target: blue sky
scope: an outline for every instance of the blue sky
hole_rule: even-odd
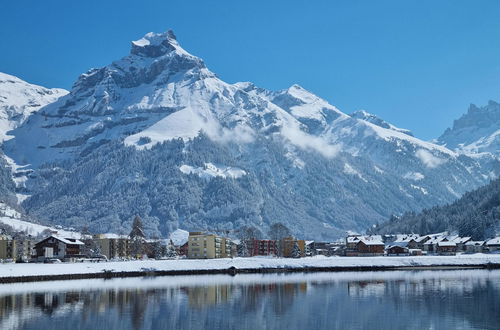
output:
[[[466,110],[470,103],[485,104],[489,99],[500,100],[500,1],[421,0],[367,1],[258,1],[161,1],[145,0],[141,1],[113,0],[59,1],[16,0],[0,2],[0,71],[15,75],[30,82],[50,87],[70,88],[78,75],[93,67],[103,66],[129,53],[130,42],[150,31],[160,32],[172,28],[182,46],[192,54],[202,57],[210,69],[227,82],[250,81],[269,89],[282,89],[296,83],[326,99],[348,114],[359,109],[365,109],[399,126],[411,129],[419,138],[430,139],[436,137]]]

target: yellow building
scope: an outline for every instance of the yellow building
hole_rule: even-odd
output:
[[[0,259],[11,259],[15,260],[17,255],[16,250],[16,241],[12,239],[12,237],[8,235],[0,235]]]
[[[227,238],[221,237],[214,234],[210,234],[199,232],[190,232],[188,242],[188,258],[193,259],[202,259],[225,258],[231,257],[232,253],[231,245],[231,241]]]
[[[283,239],[281,244],[282,244],[283,257],[293,257],[293,250],[296,243],[300,251],[300,257],[304,257],[305,255],[305,241],[303,240],[296,240],[296,239],[292,237],[288,237]]]
[[[30,260],[33,254],[33,250],[35,243],[35,241],[31,239],[27,238],[26,239],[16,240],[15,239],[17,259],[21,259],[25,261],[26,261]]]
[[[100,254],[105,255],[108,259],[125,258],[130,258],[130,241],[129,237],[125,235],[109,234],[96,234],[93,238],[100,250]]]

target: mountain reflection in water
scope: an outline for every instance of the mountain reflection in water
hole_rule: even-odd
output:
[[[237,275],[233,277],[225,275],[188,276],[43,282],[0,285],[0,329],[347,329],[421,329],[425,328],[442,329],[500,329],[500,270],[455,270],[450,271],[418,271],[326,273],[294,274]]]

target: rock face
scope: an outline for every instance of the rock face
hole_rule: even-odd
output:
[[[472,104],[469,108],[467,113],[453,122],[453,128],[449,128],[437,139],[437,143],[444,145],[451,149],[455,150],[460,153],[471,155],[485,153],[500,157],[500,104],[493,101],[489,101],[488,105],[482,107],[478,107]]]
[[[61,89],[50,89],[28,83],[16,77],[4,73],[0,73],[0,141],[7,139],[7,133],[21,124],[34,112],[40,108],[55,101],[60,97],[69,93],[65,90]]]
[[[481,186],[496,175],[494,164],[461,154],[442,146],[416,139],[409,131],[398,128],[366,112],[359,112],[349,116],[319,97],[297,85],[281,91],[269,91],[248,83],[227,84],[207,68],[202,60],[181,48],[173,32],[149,33],[133,43],[129,55],[100,69],[93,69],[80,76],[69,94],[33,113],[22,125],[12,132],[14,138],[4,143],[4,150],[27,174],[17,173],[26,180],[23,189],[31,196],[22,205],[31,215],[50,222],[62,222],[77,228],[87,224],[95,231],[129,232],[131,216],[139,213],[149,234],[164,235],[180,227],[191,230],[233,229],[245,225],[253,225],[265,231],[270,224],[279,221],[288,225],[294,233],[307,238],[328,239],[340,236],[347,229],[361,230],[393,214],[449,202],[473,187]]]

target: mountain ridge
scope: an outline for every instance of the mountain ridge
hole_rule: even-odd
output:
[[[392,214],[449,202],[463,194],[467,188],[480,186],[497,175],[494,165],[412,136],[388,123],[351,117],[319,97],[296,85],[280,91],[269,91],[249,83],[229,84],[221,80],[205,66],[203,60],[183,50],[172,31],[158,34],[151,33],[132,43],[130,54],[102,68],[90,70],[79,77],[69,94],[33,113],[22,125],[11,132],[14,137],[3,144],[5,152],[23,170],[16,173],[23,185],[17,189],[30,196],[22,204],[30,215],[50,223],[61,221],[76,228],[89,225],[94,231],[118,231],[130,225],[130,214],[140,214],[150,235],[164,235],[180,227],[188,229],[233,228],[244,225],[253,225],[264,229],[275,221],[285,222],[293,231],[311,238],[330,238],[340,236],[344,230],[364,228]]]

